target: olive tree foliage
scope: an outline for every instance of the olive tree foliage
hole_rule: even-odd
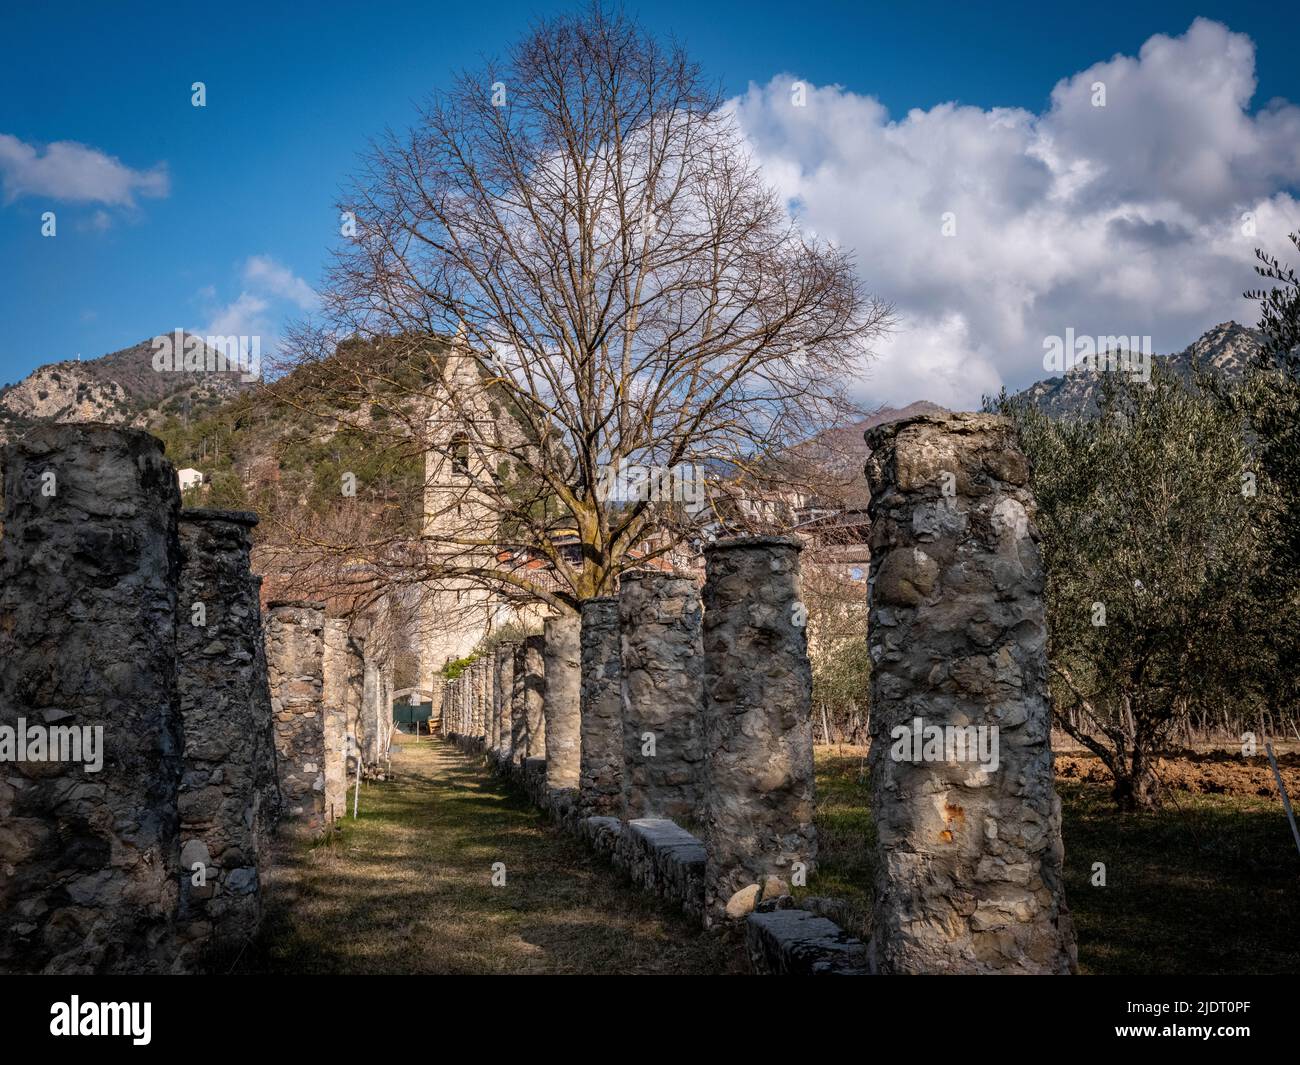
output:
[[[659,42],[622,15],[598,6],[540,23],[502,59],[459,77],[427,103],[413,129],[380,137],[339,208],[355,229],[339,247],[323,296],[326,317],[316,330],[301,330],[293,367],[318,374],[293,400],[328,422],[364,430],[378,449],[423,452],[460,448],[465,499],[440,504],[436,549],[420,561],[418,580],[453,578],[530,594],[560,609],[614,589],[620,571],[677,543],[709,517],[696,489],[670,480],[661,492],[655,473],[696,469],[704,477],[761,469],[767,457],[859,413],[847,391],[891,315],[887,306],[864,291],[849,252],[800,231],[781,198],[765,181],[718,93],[676,44]],[[304,536],[313,552],[351,558],[381,554],[380,541]],[[387,360],[350,359],[344,372],[324,371],[340,337],[388,352]],[[555,579],[541,584],[498,561],[517,549],[535,553]],[[480,382],[494,407],[488,417],[449,376]],[[392,415],[376,422],[356,398],[381,391]]]
[[[1099,756],[1115,777],[1115,800],[1123,810],[1158,804],[1161,790],[1154,761],[1189,714],[1240,705],[1258,693],[1261,677],[1251,651],[1258,647],[1260,609],[1247,576],[1260,566],[1266,544],[1243,419],[1236,404],[1214,379],[1197,373],[1189,384],[1157,362],[1149,385],[1115,372],[1105,376],[1097,416],[1053,420],[1031,406],[1002,397],[997,406],[1016,420],[1024,449],[1031,460],[1046,574],[1052,698],[1059,727]]]
[[[1254,586],[1271,619],[1261,663],[1267,665],[1272,681],[1269,694],[1275,712],[1294,721],[1300,701],[1300,673],[1294,666],[1300,655],[1300,279],[1293,268],[1257,249],[1257,274],[1278,284],[1244,294],[1259,301],[1261,316],[1257,326],[1266,339],[1254,366],[1250,367],[1240,401],[1248,418],[1257,459],[1260,496],[1269,501],[1275,520],[1268,539],[1268,551],[1264,567],[1254,577]],[[1288,239],[1300,253],[1300,234],[1292,233]]]

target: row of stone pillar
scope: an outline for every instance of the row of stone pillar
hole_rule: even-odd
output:
[[[745,538],[718,542],[707,549],[703,600],[694,578],[646,570],[624,575],[619,596],[586,600],[579,614],[547,618],[543,635],[499,646],[451,683],[443,708],[449,734],[479,741],[499,764],[544,757],[548,804],[573,809],[577,815],[670,820],[703,836],[707,847],[706,912],[716,917],[734,894],[774,876],[786,881],[812,870],[816,857],[810,675],[799,583],[799,541],[782,538]]]
[[[387,755],[393,691],[392,665],[386,656],[367,651],[372,640],[366,627],[326,616],[326,603],[306,600],[285,600],[268,602],[265,634],[274,727],[284,814],[309,831],[319,831],[347,813],[347,785],[359,770],[375,770]]]
[[[97,425],[41,426],[5,448],[4,537],[0,555],[0,837],[0,971],[161,972],[194,968],[206,953],[241,947],[260,921],[261,883],[280,800],[266,663],[260,630],[259,585],[249,568],[253,514],[218,511],[181,511],[176,475],[159,441],[143,432]]]
[[[281,820],[297,821],[313,832],[345,811],[347,779],[358,758],[377,765],[387,744],[393,677],[386,659],[316,602],[269,603],[263,632],[259,579],[250,571],[253,513],[181,509],[175,473],[158,440],[141,431],[94,425],[42,426],[5,448],[4,538],[0,548],[0,871],[0,970],[71,972],[153,972],[189,969],[242,948],[258,927],[271,832]]]
[[[1063,892],[1060,804],[1053,787],[1043,574],[1027,465],[1008,422],[993,416],[940,414],[887,425],[868,431],[872,529],[870,595],[872,775],[876,881],[871,964],[877,973],[1065,973],[1075,968],[1074,936]],[[776,538],[744,538],[709,545],[702,601],[691,579],[651,571],[624,575],[618,596],[586,600],[577,619],[550,619],[543,644],[530,658],[525,645],[497,647],[491,672],[497,729],[486,745],[499,761],[518,762],[536,733],[524,692],[540,690],[548,785],[554,792],[576,787],[579,815],[674,820],[704,838],[706,920],[733,896],[769,876],[811,871],[816,854],[809,668],[799,587],[798,542]]]

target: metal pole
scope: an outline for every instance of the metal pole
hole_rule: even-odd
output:
[[[1266,741],[1266,751],[1281,794],[1282,800],[1298,850],[1300,850],[1300,833],[1287,791],[1270,743]]]

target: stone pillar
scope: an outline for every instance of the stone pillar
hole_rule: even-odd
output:
[[[494,745],[494,737],[496,720],[494,695],[495,689],[495,655],[489,652],[483,660],[483,704],[482,708],[483,720],[483,734],[485,750]]]
[[[525,690],[527,648],[524,640],[514,644],[511,698],[511,762],[516,765],[521,765],[527,756],[528,737]]]
[[[167,972],[171,966],[179,874],[177,793],[180,777],[181,728],[176,703],[175,656],[179,497],[175,473],[158,440],[141,431],[96,425],[42,425],[4,447],[4,535],[0,547],[0,723],[9,742],[0,766],[0,971],[72,973]]]
[[[353,635],[349,624],[346,641],[346,685],[344,695],[346,718],[345,745],[345,788],[344,807],[345,813],[349,804],[348,789],[354,786],[358,763],[361,757],[364,729],[363,725],[365,709],[365,666],[362,645]]]
[[[323,709],[324,603],[303,601],[280,601],[269,603],[266,630],[267,655],[272,706],[275,717],[276,748],[284,818],[297,820],[312,831],[325,827],[324,722]]]
[[[323,700],[324,704],[325,793],[324,800],[326,819],[331,822],[345,814],[347,806],[348,758],[356,736],[349,724],[357,719],[361,692],[362,670],[349,637],[349,625],[346,619],[328,618],[325,623],[324,672]]]
[[[509,761],[512,753],[512,707],[514,680],[515,644],[505,644],[496,647],[496,688],[494,697],[497,717],[497,749],[499,762]]]
[[[576,789],[579,784],[581,765],[581,619],[577,612],[544,619],[544,709],[547,765],[546,782],[549,787],[559,789]]]
[[[580,621],[581,686],[580,697],[580,808],[585,816],[618,816],[623,810],[623,762],[622,681],[620,656],[619,599],[610,595],[582,601]]]
[[[261,920],[261,877],[269,862],[273,810],[264,810],[262,801],[272,721],[265,657],[257,652],[262,642],[258,588],[250,573],[251,531],[259,519],[250,512],[188,509],[181,512],[179,530],[182,553],[176,642],[178,695],[183,724],[183,773],[179,792],[181,887],[180,923],[187,938],[222,954],[240,949],[255,933]],[[204,884],[193,883],[196,865],[204,868]]]
[[[483,740],[486,735],[486,713],[487,659],[479,658],[473,663],[474,687],[474,717],[473,734],[476,739]]]
[[[467,737],[471,734],[473,726],[473,664],[471,663],[463,669],[460,679],[461,691],[462,734]]]
[[[375,656],[368,652],[368,640],[363,643],[363,691],[360,722],[360,751],[364,767],[368,770],[376,769],[380,760],[379,709],[382,702],[381,685],[382,681],[380,665]]]
[[[702,614],[697,586],[694,579],[661,572],[638,571],[621,576],[620,613],[624,740],[623,795],[626,818],[667,818],[688,829],[702,818],[703,778],[702,718],[704,664],[701,637]]]
[[[880,973],[1068,973],[1073,969],[1074,937],[1063,895],[1060,803],[1054,791],[1047,676],[1044,579],[1026,463],[1007,420],[988,414],[942,414],[910,419],[867,432],[872,531],[870,611],[873,811],[877,835],[872,965]]]
[[[705,707],[704,722],[706,834],[705,920],[716,920],[736,894],[756,886],[771,895],[770,876],[780,880],[779,892],[787,894],[794,871],[811,872],[817,853],[811,701],[812,677],[807,654],[806,611],[800,599],[799,540],[774,537],[746,537],[719,541],[707,546],[703,633]]]
[[[545,699],[545,637],[539,634],[527,637],[523,642],[524,654],[524,677],[523,690],[525,721],[526,758],[545,758],[547,754],[544,705]]]
[[[279,786],[278,760],[275,745],[275,718],[271,703],[269,687],[269,670],[266,657],[265,622],[261,612],[261,592],[263,581],[262,575],[250,574],[251,599],[257,608],[256,621],[257,638],[254,643],[255,670],[268,681],[256,687],[253,694],[254,704],[253,718],[258,722],[259,736],[255,753],[257,786],[260,797],[260,808],[269,831],[273,831],[280,819],[283,808],[283,801]]]
[[[385,659],[381,668],[381,703],[378,709],[378,735],[381,757],[385,759],[389,758],[392,731],[393,713],[393,696],[395,689],[392,659]]]

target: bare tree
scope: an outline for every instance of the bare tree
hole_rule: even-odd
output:
[[[862,291],[850,253],[799,231],[779,196],[764,182],[725,103],[676,44],[661,45],[627,18],[598,7],[540,24],[500,62],[459,78],[425,107],[414,130],[380,139],[341,209],[355,224],[355,236],[339,250],[326,287],[324,327],[300,332],[290,374],[271,387],[275,397],[403,455],[432,451],[425,488],[459,483],[462,493],[424,492],[422,532],[430,543],[418,580],[471,580],[564,607],[613,589],[619,572],[637,560],[666,552],[705,517],[689,479],[666,492],[654,473],[684,468],[715,478],[761,470],[765,460],[858,412],[846,391],[889,319],[889,307]],[[403,532],[392,526],[371,542],[315,535],[314,552],[375,559]],[[622,465],[648,489],[620,494],[610,473]],[[540,583],[521,560],[536,556],[550,575]],[[330,338],[353,338],[339,359]]]

